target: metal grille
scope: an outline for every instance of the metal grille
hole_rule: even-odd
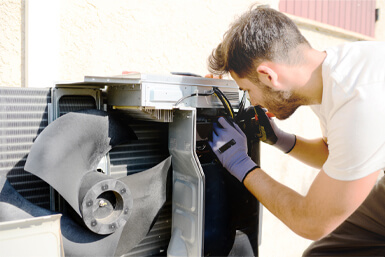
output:
[[[171,201],[167,201],[165,205],[161,210],[156,222],[146,237],[142,240],[143,241],[128,253],[129,254],[124,255],[125,257],[132,256],[166,256],[167,252],[167,247],[169,243],[171,236],[171,216],[172,206]]]
[[[130,122],[130,126],[134,131],[138,138],[138,140],[134,140],[130,143],[118,146],[111,150],[110,153],[111,175],[115,177],[120,177],[124,176],[148,169],[156,165],[168,157],[168,124],[140,121],[134,121]]]
[[[96,104],[95,99],[91,96],[74,96],[71,95],[67,96],[62,96],[59,100],[59,106],[60,116],[61,116],[69,112],[74,112],[86,109],[96,109]]]
[[[239,92],[223,91],[223,93],[229,101],[232,107],[236,109],[239,108]],[[218,99],[217,104],[213,103],[212,102],[213,106],[216,106],[223,107],[223,105]]]
[[[24,166],[29,151],[35,139],[38,135],[48,124],[48,104],[51,100],[50,95],[50,89],[7,88],[0,88],[0,174],[7,174],[7,178],[11,184],[24,198],[41,207],[49,209],[50,205],[50,188],[48,184],[37,177],[25,171]]]
[[[231,103],[233,105],[238,105],[239,103],[239,92],[235,92],[225,91],[223,92],[224,94]]]
[[[109,154],[110,155],[111,175],[117,178],[145,170],[155,166],[169,156],[168,149],[168,124],[164,123],[132,120],[130,126],[136,134],[139,139],[126,144],[118,146],[111,150]],[[159,215],[154,225],[147,236],[143,240],[140,244],[139,244],[127,254],[124,256],[153,256],[166,255],[166,251],[171,235],[171,190],[168,191],[167,198],[168,200],[160,211]],[[171,189],[171,182],[169,184]]]

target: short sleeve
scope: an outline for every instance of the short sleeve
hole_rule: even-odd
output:
[[[361,88],[352,93],[350,99],[339,106],[334,106],[333,111],[329,113],[328,123],[326,128],[327,134],[329,152],[329,156],[323,167],[324,171],[331,177],[340,180],[355,180],[366,176],[384,167],[385,165],[385,117],[378,117],[376,113],[385,113],[385,106],[381,97],[373,97],[369,99],[370,95]],[[372,84],[371,87],[384,86],[381,84]]]

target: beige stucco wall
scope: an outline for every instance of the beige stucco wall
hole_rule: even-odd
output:
[[[204,75],[206,71],[206,58],[219,41],[225,29],[236,14],[247,8],[250,2],[245,0],[239,1],[182,1],[178,0],[164,1],[153,1],[149,0],[135,1],[71,1],[63,1],[60,11],[61,25],[60,79],[68,80],[81,79],[84,74],[119,74],[122,70],[141,71],[161,73],[168,73],[172,71],[187,71]]]
[[[0,86],[21,86],[24,82],[24,51],[24,23],[23,14],[24,10],[20,0],[4,0],[0,2],[0,78]]]
[[[57,0],[59,7],[58,15],[59,22],[56,31],[58,35],[58,51],[54,62],[42,64],[43,71],[46,65],[57,65],[57,73],[56,80],[82,80],[84,75],[110,75],[119,74],[124,70],[158,73],[168,73],[172,71],[187,71],[203,75],[207,73],[206,64],[207,57],[219,42],[233,19],[247,9],[254,1],[246,0],[198,0],[194,1],[172,0],[165,1],[145,0],[110,1],[100,0]],[[24,73],[25,59],[25,37],[24,28],[25,0],[1,0],[0,5],[0,75],[0,86],[26,86],[26,81]],[[261,155],[262,167],[274,178],[303,194],[305,194],[317,171],[306,166],[284,155],[272,147],[263,145]],[[299,256],[310,242],[294,234],[265,209],[263,220],[262,244],[260,248],[260,257],[278,256]],[[321,50],[329,46],[360,39],[350,34],[334,33],[333,29],[299,19],[295,19],[304,35],[316,49]],[[319,122],[308,108],[302,106],[288,121],[277,122],[283,129],[310,138],[320,136]],[[376,34],[379,40],[385,40],[385,1],[377,1],[381,16],[376,26]],[[269,4],[277,9],[279,0],[261,1]]]

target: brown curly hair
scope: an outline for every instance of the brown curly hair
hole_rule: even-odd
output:
[[[224,35],[223,40],[212,53],[208,59],[208,68],[211,73],[218,75],[226,74],[233,70],[240,78],[248,77],[255,81],[256,77],[255,69],[263,61],[270,61],[290,63],[298,61],[298,55],[290,55],[297,58],[290,58],[288,57],[291,50],[302,44],[310,46],[308,42],[300,32],[297,27],[291,19],[282,13],[271,8],[263,6],[253,7],[236,20],[230,27],[230,28]]]

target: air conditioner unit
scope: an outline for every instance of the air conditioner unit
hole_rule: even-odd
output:
[[[128,75],[106,77],[96,76],[86,76],[82,82],[58,83],[48,89],[14,88],[0,88],[0,174],[2,190],[0,196],[0,222],[59,213],[63,213],[62,228],[65,254],[85,256],[107,249],[105,253],[121,256],[257,256],[261,237],[261,205],[250,193],[217,162],[207,143],[212,133],[212,125],[219,117],[227,114],[223,104],[213,92],[213,88],[220,89],[237,113],[240,103],[239,90],[234,81],[188,76],[133,73]],[[140,208],[131,198],[139,190],[143,195],[154,189],[147,186],[145,171],[161,176],[154,166],[171,156],[171,172],[165,179],[164,202],[158,212],[153,215],[153,221],[138,243],[129,248],[121,246],[137,231],[128,229],[128,225],[142,222],[142,218],[129,216],[129,209]],[[112,138],[108,131],[99,123],[104,117],[128,124],[127,133],[134,133],[136,138],[112,144],[112,149],[98,159],[97,167],[93,172],[85,171],[83,175],[74,164],[83,163],[84,159],[74,153],[87,145],[81,140],[91,140],[93,133],[104,133],[106,138]],[[259,160],[259,141],[253,141],[252,158]],[[87,210],[87,197],[94,194],[94,199],[91,211]],[[61,156],[58,160],[44,160],[44,156]],[[111,211],[104,208],[105,201],[112,204]],[[71,238],[79,230],[85,236]],[[133,182],[126,182],[135,175],[139,178]],[[77,190],[69,192],[71,185]],[[75,230],[71,230],[73,226],[80,226]],[[126,209],[128,217],[123,217]]]

